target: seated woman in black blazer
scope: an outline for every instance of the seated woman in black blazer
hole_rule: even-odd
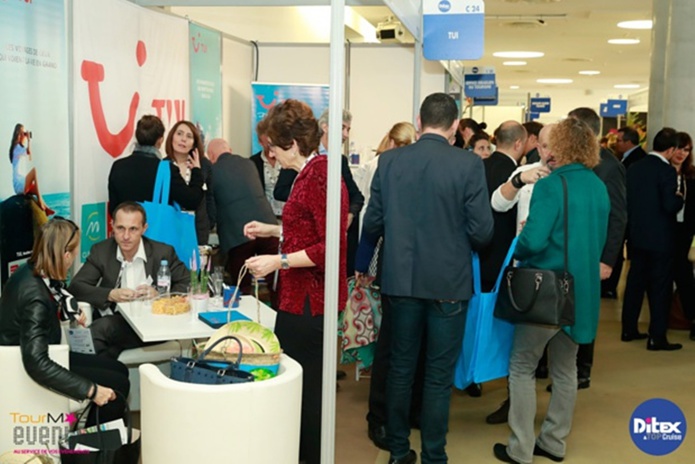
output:
[[[71,221],[60,218],[54,218],[44,225],[34,243],[31,259],[11,276],[4,287],[0,304],[0,345],[20,345],[25,370],[30,377],[40,385],[78,401],[87,399],[101,407],[100,418],[101,423],[122,417],[130,387],[127,368],[117,361],[92,355],[71,352],[69,358],[70,366],[69,370],[51,360],[48,355],[48,345],[61,343],[61,321],[76,321],[84,326],[86,318],[76,307],[76,302],[65,289],[65,281],[68,271],[79,251],[80,229]],[[91,408],[87,420],[87,425],[96,424],[96,408]]]

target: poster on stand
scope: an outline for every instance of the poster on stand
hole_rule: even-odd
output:
[[[160,117],[168,131],[178,120],[189,119],[189,67],[188,24],[187,20],[156,12],[123,0],[73,0],[74,126],[74,213],[76,222],[80,224],[84,205],[108,201],[108,176],[113,161],[132,152],[134,146],[137,121],[144,115],[151,114]],[[107,224],[100,224],[102,231]],[[164,144],[161,151],[164,156]]]
[[[329,85],[302,84],[291,84],[261,83],[253,82],[252,87],[253,94],[252,103],[252,154],[259,152],[261,148],[256,135],[256,126],[261,119],[268,113],[269,109],[278,103],[288,99],[295,99],[303,101],[310,106],[317,120],[323,111],[328,108],[329,102]]]
[[[0,99],[2,106],[0,113],[0,144],[4,149],[0,172],[0,202],[14,195],[27,193],[42,209],[66,217],[70,217],[70,195],[68,101],[67,97],[68,79],[66,45],[65,6],[63,1],[37,2],[13,1],[0,3]]]
[[[205,145],[212,139],[222,137],[222,116],[221,49],[221,33],[190,23],[189,28],[189,38],[191,101],[191,120],[201,133]]]

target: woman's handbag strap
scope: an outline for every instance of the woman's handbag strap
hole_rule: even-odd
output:
[[[563,189],[564,228],[565,239],[564,244],[564,270],[567,275],[568,272],[568,244],[569,240],[568,231],[568,191],[567,182],[564,176],[560,175],[562,183]]]
[[[512,260],[518,240],[518,234],[513,240],[510,246],[507,254],[503,262],[497,279],[494,287],[492,291],[494,293],[498,293],[500,288],[501,284],[506,268],[508,267]]]

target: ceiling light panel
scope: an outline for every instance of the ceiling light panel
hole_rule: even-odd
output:
[[[522,66],[527,65],[527,62],[525,61],[504,61],[502,64],[506,66]]]
[[[626,21],[620,22],[616,25],[620,28],[626,29],[630,29],[645,30],[652,29],[653,25],[652,20],[634,20],[632,21]]]
[[[562,78],[542,78],[536,80],[537,83],[546,84],[570,84],[574,81],[572,79]]]
[[[619,45],[630,45],[639,44],[640,40],[639,39],[629,38],[620,38],[616,39],[612,39],[608,40],[609,45],[610,44]]]
[[[600,74],[600,71],[596,70],[584,70],[577,72],[581,75],[585,75],[589,76],[598,75]]]

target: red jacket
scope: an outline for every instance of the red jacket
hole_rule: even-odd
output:
[[[316,265],[312,267],[281,270],[279,289],[279,310],[294,314],[302,314],[306,297],[309,297],[312,316],[324,314],[324,295],[325,273],[327,176],[328,160],[327,156],[318,156],[311,159],[298,175],[283,211],[283,229],[284,241],[282,245],[282,252],[288,254],[303,250]],[[347,244],[346,237],[348,206],[348,197],[345,183],[341,180],[340,249],[339,276],[339,290],[338,311],[343,311],[347,299],[346,270],[346,254]]]

